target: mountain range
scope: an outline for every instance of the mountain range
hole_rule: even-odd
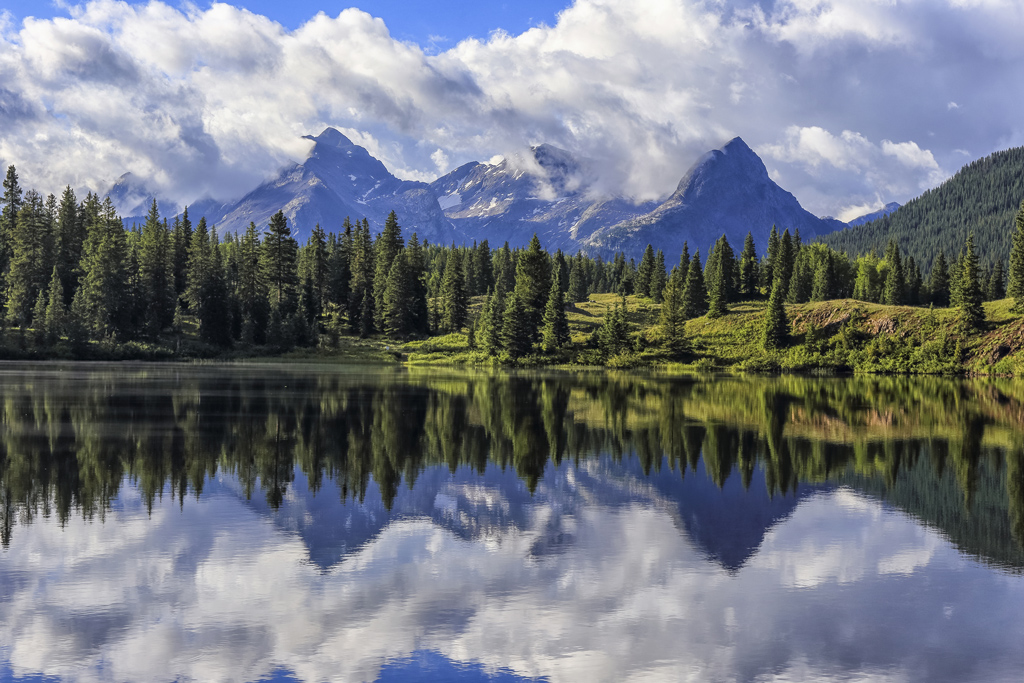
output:
[[[594,164],[546,143],[493,163],[468,163],[429,183],[400,180],[365,149],[330,127],[316,137],[306,137],[315,144],[304,162],[288,166],[238,200],[227,202],[204,198],[188,207],[193,219],[203,216],[222,232],[243,232],[251,221],[262,229],[277,210],[283,210],[296,236],[303,242],[317,223],[329,231],[338,231],[344,218],[365,219],[378,231],[391,209],[395,211],[406,235],[414,232],[431,243],[466,244],[488,240],[493,245],[525,246],[536,233],[546,249],[609,255],[617,251],[639,257],[648,243],[665,251],[671,261],[686,241],[692,250],[705,251],[724,233],[737,252],[749,230],[763,252],[771,228],[798,230],[805,241],[848,226],[832,218],[818,218],[802,208],[796,198],[773,182],[760,158],[738,137],[701,157],[681,180],[675,192],[663,201],[635,202],[627,197],[606,195],[594,187]],[[147,210],[153,196],[128,173],[109,192],[127,223],[136,222]]]

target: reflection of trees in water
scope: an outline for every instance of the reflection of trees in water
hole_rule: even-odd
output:
[[[389,508],[401,485],[411,486],[426,466],[483,470],[489,462],[513,470],[534,491],[549,461],[581,460],[602,452],[616,459],[636,456],[645,474],[669,467],[683,476],[701,466],[719,488],[735,471],[748,487],[755,467],[762,467],[770,494],[787,495],[802,482],[839,481],[889,498],[953,535],[984,536],[999,517],[1006,528],[991,532],[1024,541],[1024,450],[1019,419],[1024,412],[1015,385],[926,379],[876,378],[827,379],[785,378],[698,380],[606,373],[560,375],[399,373],[355,375],[282,371],[270,367],[259,371],[180,368],[11,373],[0,387],[3,422],[0,444],[0,529],[6,545],[16,523],[28,523],[40,514],[64,521],[73,513],[102,516],[127,475],[150,506],[161,496],[201,496],[205,480],[219,470],[234,474],[248,497],[260,492],[273,507],[281,504],[298,468],[316,493],[327,478],[336,482],[344,498],[363,499],[372,478]]]

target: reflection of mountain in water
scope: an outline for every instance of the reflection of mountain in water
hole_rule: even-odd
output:
[[[371,482],[362,500],[343,499],[335,482],[326,480],[314,494],[299,471],[280,507],[275,511],[263,497],[254,497],[248,504],[283,529],[299,535],[308,550],[310,561],[326,571],[374,540],[388,525],[405,518],[427,518],[466,541],[497,538],[516,529],[537,534],[529,554],[538,557],[564,552],[575,544],[575,537],[564,522],[566,517],[580,513],[585,506],[617,507],[634,504],[653,505],[665,509],[676,517],[684,534],[712,561],[731,571],[739,569],[759,548],[769,528],[788,517],[804,498],[825,487],[804,486],[796,493],[769,495],[764,474],[758,467],[752,474],[749,489],[745,489],[738,471],[732,473],[720,489],[703,468],[683,477],[665,461],[657,471],[645,474],[638,457],[618,461],[608,456],[575,466],[565,463],[549,466],[534,495],[514,471],[490,465],[482,474],[470,468],[427,467],[411,486],[401,485],[389,511],[385,506],[375,483]],[[538,505],[550,513],[540,520],[534,512]]]
[[[802,500],[819,491],[833,487],[804,485],[795,492],[770,496],[766,484],[764,470],[756,467],[752,474],[749,488],[744,488],[739,471],[733,470],[720,489],[703,468],[697,472],[689,472],[684,479],[680,479],[678,472],[662,470],[648,475],[647,480],[665,499],[672,501],[689,539],[711,559],[732,572],[741,568],[760,546],[768,530],[791,515]]]

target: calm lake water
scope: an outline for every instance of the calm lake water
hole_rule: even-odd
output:
[[[927,379],[676,378],[631,374],[512,374],[446,370],[360,370],[302,366],[0,365],[0,681],[1021,681],[1024,664],[1024,383]]]

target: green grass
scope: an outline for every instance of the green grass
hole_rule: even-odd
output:
[[[600,326],[606,313],[623,300],[617,294],[594,294],[586,301],[566,308],[573,344],[558,355],[539,354],[520,361],[517,365],[600,366],[619,368],[649,367],[671,372],[763,372],[1018,375],[1024,374],[1024,316],[1012,310],[1012,299],[985,303],[986,321],[981,331],[964,330],[958,310],[883,305],[847,299],[785,306],[791,331],[782,348],[768,351],[761,347],[761,326],[766,302],[757,299],[732,304],[726,314],[716,319],[699,317],[685,324],[686,352],[678,356],[667,354],[659,321],[660,305],[634,295],[626,298],[635,349],[607,359],[591,344],[591,336]],[[496,365],[500,361],[468,347],[466,334],[451,334],[403,344],[406,362],[419,365]]]

